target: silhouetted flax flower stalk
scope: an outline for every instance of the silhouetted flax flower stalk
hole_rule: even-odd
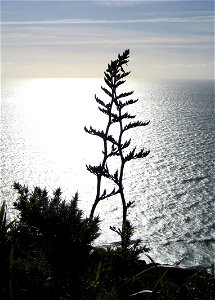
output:
[[[128,99],[133,93],[133,91],[122,93],[119,92],[119,88],[126,82],[125,78],[131,73],[125,71],[125,67],[129,61],[129,50],[127,49],[121,54],[119,54],[117,59],[109,63],[104,75],[105,87],[101,86],[101,88],[108,97],[109,101],[105,100],[102,100],[95,95],[95,99],[99,105],[98,108],[101,112],[107,116],[107,124],[105,130],[98,130],[93,128],[92,126],[84,128],[87,133],[97,136],[103,140],[103,157],[100,164],[96,166],[87,165],[87,170],[94,174],[97,178],[96,196],[90,213],[90,217],[93,218],[97,206],[99,202],[114,195],[119,194],[122,205],[122,228],[111,227],[111,229],[121,236],[122,246],[126,249],[129,237],[131,235],[132,227],[127,219],[127,214],[128,210],[134,203],[134,201],[127,202],[124,193],[123,180],[125,164],[134,159],[147,157],[146,156],[150,153],[143,148],[139,151],[136,151],[136,147],[129,151],[127,150],[131,143],[131,139],[127,140],[123,142],[123,137],[124,133],[131,129],[141,126],[145,126],[149,124],[149,122],[135,121],[129,121],[136,117],[124,110],[130,105],[136,103],[139,99]],[[102,178],[107,178],[113,182],[114,186],[113,190],[107,191],[106,189],[102,190],[101,186],[102,182]],[[113,157],[118,157],[115,173],[110,173],[108,165],[109,159]],[[117,137],[110,134],[110,130],[117,125]]]

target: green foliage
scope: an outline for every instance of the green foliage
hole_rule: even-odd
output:
[[[6,205],[5,201],[4,201],[1,207],[0,212],[0,233],[1,238],[5,235],[6,227]]]
[[[83,218],[83,214],[81,210],[78,209],[78,194],[75,195],[72,200],[67,202],[61,198],[61,191],[59,188],[54,192],[52,197],[50,198],[46,189],[42,189],[38,187],[34,188],[33,192],[29,192],[28,188],[15,182],[14,187],[17,191],[19,196],[17,200],[14,204],[14,207],[20,212],[19,219],[22,226],[28,225],[28,227],[32,227],[38,237],[42,236],[52,236],[52,238],[57,240],[61,244],[69,242],[70,248],[74,245],[81,247],[81,245],[90,245],[92,241],[98,237],[98,217],[93,220],[87,218]]]
[[[60,299],[60,297],[73,297],[76,299],[80,299],[81,286],[84,286],[85,278],[85,273],[90,257],[90,252],[92,248],[92,243],[98,236],[99,222],[98,218],[84,218],[83,213],[78,208],[78,194],[75,195],[72,200],[68,201],[62,200],[61,190],[57,189],[50,198],[47,191],[36,186],[33,191],[29,191],[28,187],[15,183],[14,186],[18,194],[17,199],[13,205],[18,212],[18,218],[8,234],[14,249],[13,254],[13,264],[12,269],[13,279],[12,283],[13,297],[16,299]]]
[[[7,240],[7,233],[6,216],[6,204],[5,200],[2,204],[0,211],[0,249],[1,257],[2,257],[5,246],[6,248]]]
[[[0,294],[2,294],[2,298],[7,297],[12,300],[11,296],[12,292],[11,286],[12,282],[11,272],[13,260],[13,248],[10,242],[9,237],[9,233],[13,225],[13,221],[9,222],[7,222],[7,216],[6,203],[7,202],[3,201],[0,211]]]
[[[190,300],[196,299],[203,300],[214,300],[215,284],[215,280],[214,273],[209,270],[205,268],[198,269],[192,268],[181,268],[177,266],[164,266],[153,263],[145,266],[141,272],[133,276],[132,280],[131,285],[135,286],[136,292],[128,299],[140,299],[173,300],[181,300],[185,299]]]
[[[123,134],[131,129],[149,124],[139,121],[129,122],[135,117],[123,109],[137,102],[137,99],[126,99],[132,95],[134,91],[121,93],[118,89],[125,83],[125,78],[130,74],[124,70],[128,62],[129,50],[126,50],[123,54],[109,64],[104,77],[107,87],[100,87],[110,101],[102,100],[95,96],[99,109],[108,119],[105,130],[97,130],[92,127],[84,129],[90,134],[97,136],[103,140],[103,158],[98,166],[87,165],[87,169],[97,177],[97,190],[90,217],[86,218],[78,207],[78,193],[69,201],[63,200],[60,188],[56,189],[50,197],[47,190],[36,187],[31,191],[25,186],[15,182],[14,187],[18,195],[14,205],[17,214],[12,222],[7,222],[6,203],[2,203],[0,210],[0,299],[5,300],[38,300],[65,300],[69,299],[80,300],[100,300],[157,299],[174,300],[189,299],[210,300],[214,299],[214,265],[211,269],[211,273],[206,270],[185,270],[178,268],[166,268],[166,266],[159,266],[151,258],[152,264],[147,265],[144,261],[139,260],[139,255],[149,249],[140,246],[140,240],[132,241],[134,229],[127,217],[127,210],[134,205],[134,201],[126,201],[124,193],[123,178],[125,164],[131,160],[146,157],[149,152],[142,149],[137,152],[135,147],[129,151],[131,139],[123,141]],[[98,237],[99,227],[99,219],[94,217],[95,210],[99,202],[116,194],[121,197],[123,214],[122,228],[109,227],[121,237],[121,243],[106,247],[92,247],[94,240]],[[113,182],[113,187],[110,191],[100,189],[103,177]],[[109,158],[118,158],[117,168],[112,174],[109,170]],[[111,130],[116,125],[118,129],[118,135],[111,134]]]
[[[91,264],[89,269],[88,278],[89,282],[88,293],[87,292],[88,297],[85,299],[126,299],[126,298],[132,290],[132,286],[128,280],[136,273],[136,269],[138,261],[135,252],[134,248],[123,250],[121,246],[110,247],[96,248],[91,256]]]
[[[8,263],[7,254],[7,238],[6,219],[6,205],[5,201],[4,201],[1,206],[0,213],[0,266],[1,264],[0,271],[0,290],[2,294],[5,294],[5,290],[4,288],[6,284],[5,275],[7,276],[8,275],[3,272],[3,268],[5,270],[7,270]]]

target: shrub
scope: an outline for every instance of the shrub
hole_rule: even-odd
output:
[[[98,218],[84,218],[82,211],[78,209],[78,194],[75,195],[71,201],[62,200],[61,189],[55,190],[52,197],[49,196],[47,190],[35,187],[33,191],[29,191],[28,187],[15,183],[14,187],[18,193],[18,197],[14,204],[15,209],[18,211],[18,219],[11,233],[14,245],[14,259],[15,261],[13,271],[14,278],[13,285],[13,293],[16,299],[57,299],[71,297],[78,300],[84,288],[85,274],[90,256],[89,254],[92,248],[92,243],[98,236],[98,226],[99,222]]]

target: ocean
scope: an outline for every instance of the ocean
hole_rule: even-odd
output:
[[[141,238],[143,244],[150,248],[149,254],[156,262],[172,264],[183,259],[181,265],[202,265],[207,266],[214,262],[215,253],[214,166],[214,81],[149,81],[129,79],[123,88],[123,92],[134,90],[134,97],[140,100],[127,109],[136,115],[136,120],[151,121],[148,126],[130,130],[131,145],[151,151],[146,158],[128,162],[125,171],[124,184],[127,201],[135,201],[135,207],[130,209],[129,219],[135,228],[134,238]],[[103,94],[100,88],[103,83],[102,79],[83,79],[34,78],[30,79],[2,79],[1,116],[1,198],[6,201],[11,216],[14,212],[12,206],[16,196],[11,186],[15,180],[32,188],[35,186],[46,187],[51,195],[54,189],[61,187],[64,199],[71,199],[78,190],[79,196],[79,206],[87,216],[94,201],[96,189],[95,176],[86,170],[86,164],[98,164],[102,158],[102,145],[98,138],[84,132],[84,126],[92,126],[98,129],[103,129],[107,120],[104,114],[98,111],[94,96],[95,92],[102,100]],[[115,196],[99,204],[96,211],[101,220],[101,234],[97,241],[98,244],[108,244],[118,241],[118,236],[108,228],[112,226],[121,226],[122,210],[119,199]]]

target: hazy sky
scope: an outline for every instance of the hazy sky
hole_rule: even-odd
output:
[[[107,64],[111,59],[115,59],[118,53],[128,48],[131,50],[130,68],[134,77],[143,77],[147,79],[166,79],[170,78],[203,79],[212,79],[214,75],[214,2],[205,0],[167,1],[156,1],[152,0],[144,1],[103,1],[19,1],[2,1],[1,11],[2,51],[2,77],[102,77]]]

